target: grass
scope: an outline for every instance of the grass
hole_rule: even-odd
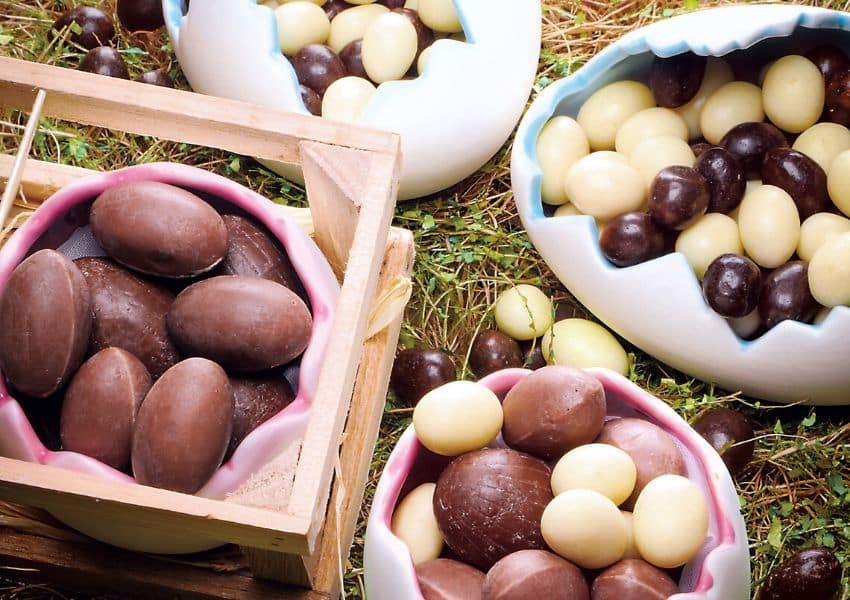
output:
[[[722,405],[740,409],[757,423],[755,459],[738,481],[739,497],[749,533],[753,580],[756,588],[774,565],[801,548],[822,545],[834,548],[845,569],[841,599],[850,599],[850,428],[847,408],[786,407],[765,404],[717,389],[671,370],[635,348],[627,346],[633,357],[632,379],[668,402],[689,421],[710,407]],[[509,164],[511,141],[486,165],[468,180],[430,198],[399,204],[394,224],[413,230],[417,246],[414,293],[406,313],[400,345],[439,347],[454,357],[460,375],[467,375],[467,349],[476,331],[492,323],[489,308],[500,291],[512,282],[540,285],[568,313],[590,316],[564,289],[535,252],[518,220],[510,187]],[[221,173],[281,203],[304,204],[303,190],[268,171],[250,159],[216,151],[44,119],[31,154],[37,158],[104,170],[155,160],[179,161]],[[570,74],[606,45],[638,26],[699,7],[731,2],[637,2],[626,0],[571,2],[544,2],[544,41],[534,95],[555,80]],[[74,68],[83,53],[66,43],[51,42],[46,33],[58,13],[77,2],[57,0],[0,0],[0,54]],[[410,420],[410,410],[396,407],[390,397],[373,462],[352,555],[346,571],[346,597],[363,598],[362,544],[369,502],[386,458]],[[133,77],[150,68],[165,68],[186,88],[165,33],[135,37],[120,32],[117,45],[127,60]],[[0,597],[25,599],[75,596],[42,586],[0,583]],[[13,153],[25,116],[3,112],[0,116],[0,148]],[[846,11],[848,2],[804,2]]]

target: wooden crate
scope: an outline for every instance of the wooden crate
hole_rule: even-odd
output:
[[[348,556],[385,400],[389,374],[400,327],[401,311],[394,312],[379,331],[366,340],[370,309],[390,287],[409,281],[413,253],[411,233],[390,227],[396,196],[400,159],[396,135],[236,102],[0,57],[0,106],[28,112],[41,89],[45,91],[44,115],[80,123],[210,147],[298,165],[303,169],[316,241],[342,281],[336,317],[296,469],[291,495],[285,511],[273,511],[248,505],[250,500],[218,501],[132,484],[105,483],[95,478],[50,467],[0,458],[0,500],[41,508],[74,507],[117,526],[142,523],[153,531],[193,531],[239,546],[251,571],[216,575],[183,562],[165,562],[89,542],[59,540],[0,528],[0,565],[17,568],[13,575],[90,589],[109,589],[142,597],[202,597],[253,598],[286,593],[299,598],[332,598],[340,595],[340,565]],[[29,202],[42,200],[60,187],[89,173],[82,169],[31,160],[26,162],[20,186]],[[8,177],[15,158],[0,155],[0,177]],[[298,590],[261,582],[250,575],[310,588]]]

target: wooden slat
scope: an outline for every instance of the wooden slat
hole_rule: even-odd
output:
[[[24,195],[30,202],[37,203],[44,200],[63,187],[84,176],[91,175],[94,171],[82,168],[62,165],[30,159],[26,163],[21,184]],[[5,185],[8,175],[11,171],[15,157],[5,154],[0,154],[0,180]]]
[[[296,164],[301,162],[299,142],[306,139],[323,143],[389,154],[397,151],[397,136],[390,133],[246,103],[112,78],[64,68],[0,57],[0,102],[5,107],[27,111],[32,105],[38,89],[47,91],[44,115],[96,126],[220,149],[264,159]]]

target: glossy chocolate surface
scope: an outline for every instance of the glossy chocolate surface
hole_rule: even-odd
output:
[[[837,73],[850,67],[850,61],[844,52],[836,46],[829,44],[825,44],[813,48],[806,52],[804,56],[813,62],[819,69],[827,82]]]
[[[291,62],[299,81],[304,85],[316,91],[322,97],[327,89],[334,81],[346,76],[346,68],[339,56],[328,47],[322,44],[308,44],[302,48],[292,57]]]
[[[498,330],[482,330],[471,343],[469,359],[470,367],[474,374],[480,378],[498,370],[508,368],[521,368],[523,364],[523,356],[518,342]]]
[[[80,27],[80,33],[69,31],[68,36],[71,41],[89,50],[99,46],[109,45],[115,34],[114,24],[110,16],[99,8],[88,6],[78,6],[64,12],[53,24],[51,34],[57,34],[74,22]]]
[[[828,121],[838,123],[846,126],[850,125],[850,68],[846,68],[834,74],[827,84],[825,100],[825,107],[823,118]]]
[[[499,560],[487,573],[483,587],[482,600],[541,600],[545,598],[568,598],[572,600],[590,600],[590,595],[587,583],[581,570],[570,562],[550,552],[543,550],[521,550]]]
[[[347,75],[360,77],[365,79],[369,79],[362,62],[362,39],[358,39],[347,44],[339,53],[339,57],[345,68]]]
[[[124,79],[130,78],[126,64],[118,51],[113,48],[106,46],[101,46],[91,49],[85,56],[79,66],[79,70],[89,72],[100,75]]]
[[[117,0],[117,13],[119,20],[124,27],[130,31],[153,31],[164,25],[164,18],[161,0]]]
[[[295,398],[295,394],[287,380],[280,374],[275,373],[269,375],[246,378],[230,377],[230,384],[234,401],[233,424],[230,441],[227,452],[227,456],[231,456],[238,446],[253,430],[288,406]]]
[[[706,270],[702,284],[703,294],[706,300],[713,310],[724,317],[743,317],[750,313],[758,306],[761,289],[761,271],[755,263],[745,256],[734,254],[724,254],[715,259]]]
[[[719,453],[734,477],[743,471],[752,458],[754,451],[754,432],[753,427],[749,419],[739,412],[728,408],[720,407],[709,410],[705,413],[693,424],[693,428]]]
[[[694,167],[705,179],[709,184],[710,196],[707,212],[717,212],[728,214],[740,204],[746,189],[746,180],[743,167],[739,160],[725,149],[718,147],[711,147],[702,152],[697,158]]]
[[[762,183],[766,185],[773,185],[782,189],[790,195],[797,207],[801,221],[818,212],[828,211],[832,205],[827,189],[827,176],[822,167],[803,153],[787,148],[772,148],[765,153],[761,170]]]
[[[817,547],[801,551],[787,559],[772,570],[765,581],[760,598],[764,600],[831,600],[838,595],[842,569],[833,551],[824,547]]]
[[[649,86],[659,106],[673,108],[684,105],[694,97],[699,89],[703,79],[706,63],[706,57],[687,52],[666,58],[655,57],[652,64],[649,75]]]
[[[719,145],[724,148],[741,161],[746,177],[750,179],[759,179],[762,163],[766,152],[773,148],[789,147],[788,140],[782,132],[772,124],[764,122],[741,123],[733,128],[721,139]]]
[[[445,383],[456,380],[456,373],[455,366],[451,358],[446,354],[437,350],[425,348],[410,348],[399,352],[395,359],[391,374],[390,384],[396,396],[405,406],[412,407],[428,392]]]
[[[804,322],[811,322],[820,307],[811,293],[808,281],[808,265],[803,261],[792,261],[775,269],[765,278],[762,288],[759,304],[759,313],[765,326],[769,329],[786,320],[794,320]]]
[[[416,565],[415,570],[420,589],[424,600],[481,600],[481,593],[485,575],[481,571],[459,561],[445,558],[439,558]]]
[[[649,194],[649,212],[653,220],[664,227],[677,230],[685,229],[696,221],[706,212],[710,198],[710,190],[707,180],[694,168],[683,166],[670,166],[661,170],[652,181]]]
[[[602,228],[600,236],[600,246],[603,253],[612,263],[620,267],[626,267],[653,259],[663,254],[666,248],[666,231],[647,213],[637,212],[623,213],[607,222]]]
[[[593,580],[591,595],[592,600],[666,600],[671,596],[679,592],[678,586],[668,574],[644,561],[637,559],[629,559],[621,561],[606,569]]]
[[[322,100],[318,93],[300,83],[299,89],[300,87],[301,96],[307,110],[314,116],[321,116]]]
[[[159,87],[175,88],[175,84],[172,78],[163,70],[154,70],[145,72],[138,76],[135,81],[152,85],[161,86]]]

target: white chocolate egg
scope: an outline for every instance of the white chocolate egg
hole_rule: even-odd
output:
[[[809,262],[819,247],[836,235],[850,231],[850,219],[831,213],[822,212],[811,215],[801,225],[800,241],[797,250],[798,256],[803,260]]]
[[[434,31],[449,33],[458,33],[463,31],[459,18],[453,4],[452,0],[418,0],[418,10],[419,16],[423,23]]]
[[[700,115],[700,126],[703,136],[709,143],[718,144],[728,131],[738,124],[749,122],[759,122],[763,120],[765,115],[762,103],[762,93],[759,87],[751,83],[740,81],[733,81],[723,85],[707,98]]]
[[[531,340],[541,336],[551,327],[553,320],[553,307],[550,299],[537,287],[526,284],[521,284],[506,290],[499,295],[494,308],[494,315],[497,327],[508,336],[519,341]]]
[[[707,98],[723,85],[732,81],[734,76],[731,68],[725,60],[715,57],[708,57],[702,82],[696,94],[689,102],[682,106],[674,109],[685,121],[688,127],[689,139],[694,140],[701,138],[700,117]]]
[[[549,364],[565,365],[580,368],[602,367],[610,369],[621,374],[627,374],[629,370],[629,359],[623,347],[609,331],[597,323],[582,319],[575,318],[558,321],[543,337],[541,349]]]
[[[831,172],[833,160],[840,154],[850,149],[850,130],[846,127],[836,123],[822,122],[814,125],[800,134],[795,141],[792,148],[806,155],[820,165],[828,176]]]
[[[568,452],[556,463],[552,473],[552,488],[554,496],[571,489],[588,489],[597,491],[619,505],[631,495],[636,481],[636,467],[630,455],[613,445],[593,443],[579,446]]]
[[[800,133],[817,122],[823,111],[825,95],[825,83],[822,73],[812,61],[800,55],[787,55],[775,61],[766,72],[762,90],[762,99],[765,114],[776,126],[785,131],[793,133]]]
[[[692,225],[681,232],[677,237],[675,244],[675,251],[683,254],[693,269],[699,280],[703,279],[705,271],[714,259],[723,254],[729,253],[742,254],[743,250],[737,222],[731,217],[721,213],[707,213],[701,217]]]
[[[577,160],[568,171],[563,184],[567,199],[575,205],[581,212],[607,221],[620,214],[637,210],[643,205],[646,197],[646,185],[640,172],[621,154],[609,151],[601,151],[592,153]]]
[[[841,233],[831,238],[815,252],[808,266],[808,280],[811,293],[818,302],[825,307],[850,306],[850,233]]]
[[[629,157],[630,163],[642,174],[647,190],[656,176],[663,168],[676,165],[693,167],[696,158],[689,144],[679,137],[666,135],[644,139],[635,145]]]
[[[318,4],[305,0],[298,0],[281,4],[275,11],[280,47],[282,52],[287,55],[293,55],[304,46],[313,43],[324,43],[328,38],[331,26],[327,14]]]
[[[359,118],[376,89],[372,83],[365,79],[359,77],[347,76],[334,81],[326,90],[322,102],[322,116],[334,120],[346,122],[356,122]]]
[[[362,41],[362,61],[364,69],[372,81],[379,84],[388,81],[402,79],[411,67],[416,56],[418,39],[416,30],[410,19],[399,13],[389,12],[380,15],[373,20],[364,34]]]
[[[326,44],[335,52],[339,53],[348,43],[363,38],[367,29],[377,17],[390,11],[386,6],[379,4],[367,4],[346,9],[337,14],[330,24],[330,29]]]
[[[835,156],[831,162],[831,169],[827,176],[827,187],[829,195],[834,205],[844,214],[850,216],[850,150],[846,150]]]
[[[564,181],[569,168],[579,159],[589,154],[589,145],[587,137],[578,122],[568,116],[556,116],[549,120],[538,137],[536,147],[537,156],[542,173],[541,190],[543,201],[551,205],[562,205],[568,201],[564,187]]]
[[[444,544],[444,539],[439,529],[433,508],[433,499],[436,483],[424,483],[412,490],[398,504],[393,515],[391,523],[391,531],[406,544],[414,563],[417,564],[438,558],[442,551]]]
[[[617,132],[615,140],[616,151],[628,156],[641,141],[648,138],[660,136],[671,136],[679,138],[684,141],[688,140],[688,127],[683,117],[673,109],[660,107],[653,107],[641,111],[631,116],[625,121]]]
[[[738,222],[741,241],[748,256],[759,265],[766,268],[775,268],[789,260],[796,250],[800,239],[800,223],[799,214],[792,198],[783,190],[773,185],[763,185],[752,191],[746,193],[738,210]]]
[[[635,81],[626,80],[612,83],[601,88],[592,94],[581,107],[576,119],[586,133],[592,150],[614,150],[617,131],[625,121],[634,114],[655,106],[655,101],[651,91],[645,84]]]

